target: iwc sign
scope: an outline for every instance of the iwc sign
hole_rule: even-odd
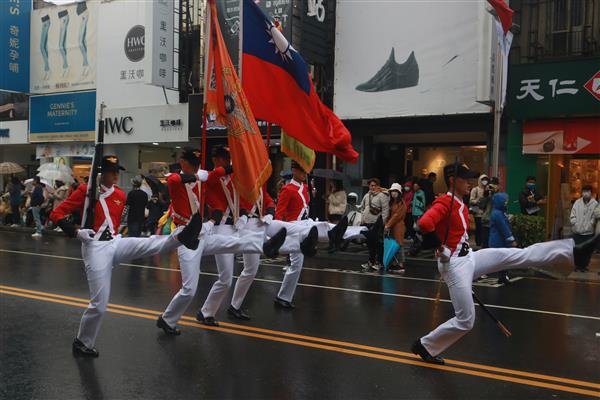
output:
[[[145,49],[145,30],[144,26],[140,25],[136,25],[130,29],[125,38],[124,45],[124,51],[126,56],[130,61],[135,62],[141,61],[144,57]]]

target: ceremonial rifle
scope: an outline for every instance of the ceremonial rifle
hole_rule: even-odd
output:
[[[93,160],[88,181],[86,198],[83,215],[82,226],[86,229],[93,229],[94,225],[94,215],[97,193],[97,178],[100,171],[103,155],[103,145],[105,128],[103,115],[103,111],[105,107],[104,103],[101,103],[98,124],[98,129],[94,152]]]

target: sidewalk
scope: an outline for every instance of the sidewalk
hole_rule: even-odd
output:
[[[368,252],[366,246],[360,246],[355,244],[351,244],[346,251],[341,251],[331,254],[327,253],[325,245],[321,246],[316,259],[330,260],[332,259],[350,262],[358,268],[361,264],[368,261]],[[596,282],[600,283],[600,254],[597,253],[593,255],[589,268],[589,272],[573,272],[565,279],[570,280],[588,282]],[[418,257],[414,257],[406,256],[407,263],[414,262],[426,263],[435,269],[436,265],[433,255],[433,251],[428,251],[421,251]],[[19,232],[31,234],[35,231],[34,228],[24,227],[19,227],[13,228],[9,225],[0,225],[0,232],[6,231],[11,232]],[[57,232],[53,230],[43,229],[43,235],[52,236],[64,236],[63,232]],[[521,272],[515,272],[511,275],[530,276],[536,275],[530,270],[516,270]],[[411,245],[408,241],[405,251]]]

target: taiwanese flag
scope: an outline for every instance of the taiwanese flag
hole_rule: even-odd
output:
[[[499,23],[501,24],[504,35],[506,35],[511,27],[512,26],[513,10],[508,7],[504,0],[488,0],[488,2],[494,9],[498,18]]]
[[[253,204],[260,196],[262,186],[267,182],[272,170],[270,160],[255,118],[243,91],[238,77],[226,47],[218,22],[215,0],[210,0],[210,13],[206,73],[205,92],[206,112],[209,119],[228,128],[228,141],[234,172],[233,178],[234,184],[240,196]]]
[[[315,91],[306,64],[299,54],[253,0],[243,0],[242,49],[242,67],[243,87],[255,116],[260,119],[280,125],[286,133],[308,147],[316,151],[331,153],[346,161],[357,162],[358,154],[352,146],[350,132],[333,112],[321,102]]]

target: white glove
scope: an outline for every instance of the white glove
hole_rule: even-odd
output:
[[[203,224],[201,232],[202,235],[208,235],[212,234],[214,228],[214,224],[212,221],[208,221]]]
[[[235,227],[237,231],[238,229],[238,231],[243,229],[248,221],[248,217],[244,215],[242,217],[241,215],[237,221],[236,220]]]
[[[262,222],[267,225],[271,224],[274,218],[273,217],[271,214],[268,214],[262,217]]]
[[[440,262],[445,264],[449,262],[452,254],[451,250],[447,247],[446,246],[442,246],[441,251],[439,248],[436,252],[436,254]]]
[[[208,178],[208,171],[201,169],[199,169],[197,173],[198,180],[201,182],[206,182]]]
[[[95,231],[90,229],[79,229],[77,232],[77,238],[84,243],[87,243],[94,240]]]

